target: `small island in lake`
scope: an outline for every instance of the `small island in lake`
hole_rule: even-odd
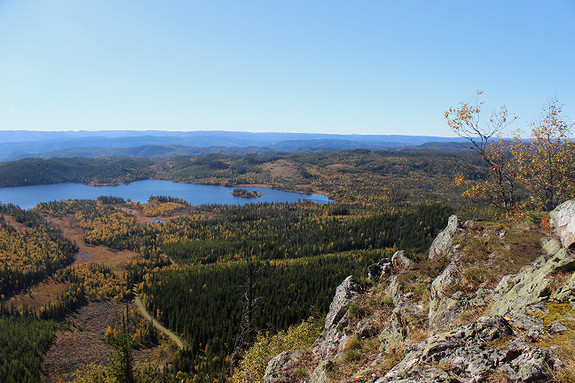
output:
[[[244,189],[238,188],[236,188],[230,193],[234,196],[239,197],[252,199],[253,198],[257,198],[262,197],[263,193],[256,191],[251,191]]]

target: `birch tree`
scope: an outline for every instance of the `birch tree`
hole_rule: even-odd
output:
[[[488,175],[484,180],[471,181],[464,181],[461,177],[456,180],[460,184],[465,184],[467,188],[463,195],[476,199],[482,200],[502,209],[509,213],[514,209],[516,202],[516,189],[518,178],[518,169],[514,162],[513,155],[505,141],[501,138],[505,130],[518,117],[510,115],[505,105],[492,112],[485,120],[483,113],[484,102],[478,99],[483,93],[478,90],[476,102],[472,103],[462,103],[457,107],[452,107],[444,113],[448,124],[455,134],[467,140],[472,150],[479,154],[489,169]]]

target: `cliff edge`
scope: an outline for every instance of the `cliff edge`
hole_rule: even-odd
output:
[[[450,217],[448,225],[434,240],[427,257],[417,260],[402,251],[369,267],[366,278],[362,280],[349,276],[337,289],[321,334],[311,349],[284,352],[269,361],[264,379],[265,383],[306,382],[322,383],[339,382],[393,383],[406,382],[568,382],[575,378],[575,257],[572,250],[575,228],[575,201],[568,201],[550,214],[551,233],[540,227],[506,222],[462,222],[455,216]]]

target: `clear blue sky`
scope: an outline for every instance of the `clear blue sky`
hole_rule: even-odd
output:
[[[107,130],[111,129],[218,130],[377,134],[452,135],[444,121],[443,112],[460,101],[473,101],[477,89],[483,89],[486,102],[491,108],[503,104],[520,116],[519,128],[538,115],[545,100],[556,95],[565,105],[566,115],[575,121],[575,0],[464,1],[306,0],[0,0],[0,130]]]

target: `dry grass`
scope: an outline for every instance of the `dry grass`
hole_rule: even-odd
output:
[[[559,383],[575,383],[575,330],[571,330],[549,337],[540,345],[552,348],[554,349],[554,353],[556,353],[561,361],[561,365],[557,368],[552,369],[550,372],[554,382]]]
[[[431,334],[428,329],[422,326],[423,327],[418,327],[412,330],[408,335],[405,341],[405,345],[409,345],[413,344],[418,343],[427,339],[431,336]]]
[[[405,355],[403,351],[404,350],[394,350],[394,351],[386,355],[386,358],[380,363],[377,366],[381,371],[386,372],[390,370],[394,367],[403,359]]]
[[[505,373],[498,371],[496,371],[490,375],[487,379],[486,383],[511,383],[513,382]]]
[[[72,216],[68,215],[60,218],[47,217],[49,222],[62,230],[64,237],[75,242],[78,246],[80,250],[79,254],[72,266],[77,266],[91,264],[99,264],[111,267],[116,273],[122,273],[129,262],[136,260],[141,257],[137,253],[125,250],[123,251],[116,250],[103,246],[94,246],[83,243],[84,232],[77,224]]]
[[[362,344],[357,335],[358,334],[353,334],[348,340],[345,345],[344,350],[342,357],[344,361],[349,362],[354,361],[358,359],[362,356]]]
[[[504,349],[512,338],[510,337],[501,337],[487,343],[487,347],[494,349]]]
[[[537,346],[551,348],[558,355],[563,365],[553,369],[550,372],[554,382],[561,383],[575,383],[575,311],[569,304],[564,304],[548,303],[546,306],[550,313],[531,313],[529,314],[543,319],[546,326],[558,320],[570,330],[557,334],[549,335],[536,344]]]
[[[26,227],[22,224],[17,222],[13,217],[8,215],[4,215],[4,221],[11,226],[17,231],[21,233],[25,232],[27,231]]]
[[[72,284],[67,282],[65,283],[49,279],[31,288],[27,291],[16,295],[8,301],[9,305],[13,303],[18,307],[23,306],[27,306],[31,308],[39,308],[56,300],[59,294],[63,293]]]
[[[505,275],[517,273],[523,266],[529,264],[541,254],[541,243],[542,233],[536,228],[518,225],[512,222],[480,222],[472,229],[466,231],[465,236],[461,241],[463,245],[462,250],[461,265],[462,272],[458,284],[453,287],[454,291],[460,290],[471,294],[481,287],[486,288],[493,288],[501,279]]]

